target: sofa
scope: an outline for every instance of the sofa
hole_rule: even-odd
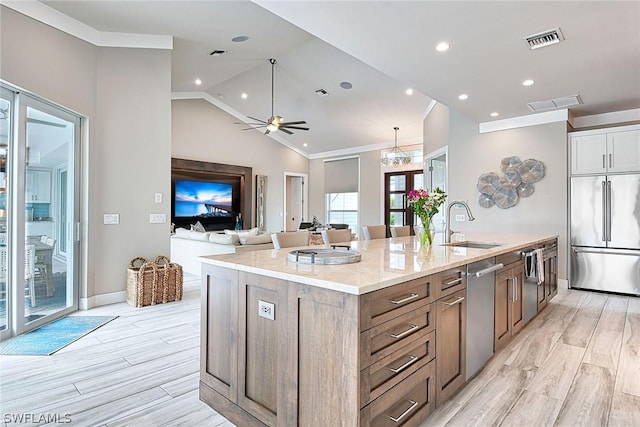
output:
[[[203,256],[234,253],[268,249],[274,248],[270,234],[259,234],[258,229],[236,231],[230,230],[211,232],[204,232],[177,228],[171,238],[171,261],[180,264],[184,272],[200,276],[201,272],[201,262],[198,257]]]

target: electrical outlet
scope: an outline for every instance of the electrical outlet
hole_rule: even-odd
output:
[[[258,313],[259,317],[262,317],[271,320],[275,320],[275,304],[270,303],[260,300],[258,302]]]
[[[463,214],[456,214],[455,217],[455,221],[458,222],[464,222],[465,220],[465,215]]]
[[[150,214],[149,217],[149,223],[166,223],[166,214]]]

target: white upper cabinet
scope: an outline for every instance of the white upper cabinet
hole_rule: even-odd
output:
[[[607,166],[609,172],[631,172],[640,171],[640,129],[628,131],[611,133],[607,133]]]
[[[26,174],[26,203],[51,203],[51,172],[42,170],[28,170]]]
[[[601,129],[594,131],[577,132],[570,134],[571,160],[571,175],[592,174],[599,174],[623,172],[640,172],[640,126],[629,126],[622,128]]]

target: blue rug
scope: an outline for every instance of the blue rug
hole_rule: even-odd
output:
[[[0,355],[50,355],[73,342],[116,318],[118,316],[66,316],[29,332],[6,341],[0,343]]]

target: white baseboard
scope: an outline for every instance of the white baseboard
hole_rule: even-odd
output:
[[[558,287],[562,289],[568,289],[568,280],[566,279],[557,279],[558,281]]]
[[[79,310],[87,310],[95,307],[117,303],[126,301],[126,291],[121,291],[109,293],[96,295],[88,298],[79,298]]]

